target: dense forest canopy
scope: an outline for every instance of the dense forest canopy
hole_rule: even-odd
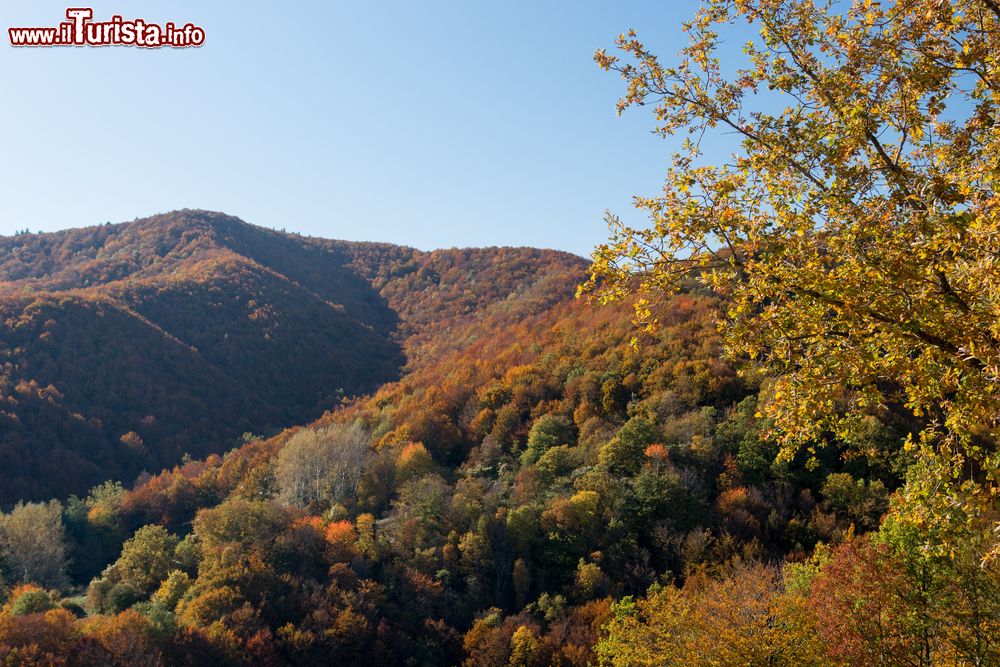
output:
[[[393,246],[332,242],[261,230],[218,214],[184,212],[124,225],[0,241],[8,346],[3,418],[16,423],[69,424],[34,442],[49,448],[78,421],[110,432],[129,455],[174,457],[159,473],[97,484],[75,495],[48,501],[41,486],[0,513],[0,656],[13,665],[278,665],[355,664],[500,666],[807,665],[1000,665],[1000,554],[998,550],[997,315],[996,87],[1000,39],[1000,6],[990,0],[826,3],[785,0],[708,0],[685,28],[692,39],[676,64],[665,64],[631,32],[619,38],[620,56],[598,50],[596,62],[627,82],[619,108],[650,105],[661,133],[691,132],[660,196],[636,200],[652,217],[647,228],[627,228],[612,216],[612,239],[596,251],[589,278],[579,257],[525,248],[420,252]],[[175,385],[189,393],[171,405],[170,423],[185,429],[185,418],[262,418],[276,432],[246,436],[225,454],[215,433],[153,436],[113,416],[153,391],[173,400]],[[141,383],[108,406],[101,373],[67,374],[104,349],[114,352],[94,363]],[[741,21],[758,30],[742,70],[718,60],[718,44]],[[730,164],[704,164],[697,140],[715,131],[736,132],[744,143]],[[150,329],[178,350],[145,381],[129,364],[155,348]],[[231,382],[235,390],[192,393],[190,374]],[[50,341],[79,328],[95,341],[84,349]],[[80,460],[127,461],[99,443]],[[762,92],[789,105],[778,113],[756,106]],[[108,417],[73,406],[89,393]],[[356,379],[341,396],[324,378]]]

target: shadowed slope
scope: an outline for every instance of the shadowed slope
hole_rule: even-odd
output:
[[[388,244],[354,243],[304,237],[256,227],[216,212],[182,211],[122,224],[0,238],[0,365],[0,503],[79,492],[110,477],[130,481],[140,472],[174,464],[186,453],[199,457],[232,447],[243,432],[267,433],[316,418],[346,397],[372,392],[386,382],[398,379],[417,341],[446,341],[460,323],[474,322],[484,311],[550,279],[554,283],[542,289],[556,301],[568,298],[584,262],[567,253],[509,248],[425,252]]]

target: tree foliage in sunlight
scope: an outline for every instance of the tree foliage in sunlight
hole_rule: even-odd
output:
[[[601,665],[608,667],[630,667],[662,665],[765,665],[814,666],[839,664],[828,654],[804,608],[804,598],[784,590],[780,571],[773,567],[735,563],[719,577],[707,577],[704,572],[690,577],[683,587],[654,587],[646,597],[638,601],[627,597],[613,606],[613,616],[597,649]]]
[[[907,485],[909,519],[927,531],[924,546],[946,552],[943,529],[975,520],[996,502],[1000,464],[997,442],[1000,428],[1000,200],[996,159],[1000,145],[996,106],[1000,82],[1000,5],[990,0],[826,3],[791,0],[710,0],[685,27],[690,39],[676,64],[666,65],[631,32],[617,38],[621,56],[597,51],[596,63],[623,76],[627,87],[617,109],[650,105],[662,135],[687,134],[659,196],[635,200],[652,220],[647,228],[629,228],[609,214],[613,237],[595,253],[591,277],[581,290],[606,302],[636,297],[636,315],[645,325],[656,327],[650,304],[695,278],[728,297],[720,322],[729,354],[751,359],[778,378],[761,408],[787,461],[801,445],[836,437],[848,442],[858,438],[866,416],[902,404],[923,423],[910,445],[921,455]],[[741,142],[729,162],[708,165],[698,148],[707,136],[733,132]],[[746,46],[743,66],[720,60],[719,45],[743,21],[759,33]]]

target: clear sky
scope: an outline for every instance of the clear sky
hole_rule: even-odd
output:
[[[630,197],[658,193],[671,145],[651,135],[652,117],[636,111],[618,119],[613,105],[623,89],[621,79],[599,70],[591,58],[596,47],[610,48],[615,35],[633,26],[664,55],[676,53],[683,43],[679,24],[693,13],[697,1],[425,1],[417,2],[97,1],[92,4],[97,20],[117,14],[157,22],[195,23],[206,28],[207,42],[199,49],[77,48],[11,48],[5,31],[10,26],[53,26],[64,19],[67,3],[48,0],[5,0],[0,7],[3,41],[0,51],[0,152],[0,232],[51,230],[126,220],[184,207],[224,211],[255,224],[331,238],[395,242],[425,249],[454,246],[525,245],[565,249],[585,256],[606,234],[602,213],[607,208],[639,221]]]

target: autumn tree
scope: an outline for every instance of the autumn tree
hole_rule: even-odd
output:
[[[809,605],[818,619],[817,630],[838,657],[853,664],[914,665],[958,664],[967,665],[995,664],[1000,657],[1000,569],[994,561],[982,564],[988,529],[982,525],[951,540],[954,551],[947,557],[922,552],[913,528],[891,516],[881,533],[856,538],[838,547],[821,565],[810,583]]]
[[[430,454],[422,443],[407,443],[400,452],[395,462],[395,478],[398,484],[409,479],[419,477],[432,471],[434,463]]]
[[[24,615],[4,614],[0,616],[0,654],[8,664],[29,665],[102,664],[99,660],[88,660],[91,656],[81,650],[80,634],[75,625],[75,618],[70,612],[59,609],[51,609],[43,613],[28,613]],[[69,655],[76,659],[72,663],[66,659]]]
[[[0,551],[14,581],[26,583],[32,582],[46,586],[57,587],[66,583],[67,558],[64,527],[62,521],[62,509],[57,501],[45,503],[19,503],[7,514],[0,513]]]
[[[700,572],[689,578],[682,588],[671,586],[653,588],[647,597],[637,600],[627,597],[613,606],[613,614],[597,647],[600,665],[609,667],[651,665],[837,665],[818,638],[800,596],[785,591],[780,572],[775,568],[757,564],[735,563],[720,578],[711,578]]]
[[[281,492],[281,498],[292,505],[305,506],[311,503],[329,503],[353,498],[361,475],[364,462],[370,451],[370,439],[367,433],[356,425],[332,425],[322,429],[305,429],[290,438],[278,455],[276,467],[276,475]]]
[[[662,195],[635,200],[650,216],[650,226],[633,228],[609,214],[612,239],[596,250],[591,279],[581,289],[606,301],[634,299],[638,320],[655,328],[654,303],[695,279],[728,297],[721,324],[729,354],[752,359],[778,379],[761,407],[781,448],[779,456],[788,461],[803,444],[834,438],[851,443],[867,416],[901,404],[924,422],[908,445],[921,455],[906,490],[911,521],[926,528],[925,546],[944,552],[946,527],[983,514],[995,503],[1000,464],[997,442],[1000,431],[1000,269],[1000,213],[996,98],[1000,85],[1000,5],[992,0],[820,3],[791,0],[709,0],[685,27],[689,39],[676,64],[665,64],[631,31],[616,40],[621,56],[598,50],[596,63],[623,76],[627,88],[617,107],[652,106],[661,136],[687,135],[669,170]],[[738,139],[732,159],[709,163],[700,149],[721,132]],[[720,48],[741,23],[755,34],[744,48],[744,62],[724,60]]]

